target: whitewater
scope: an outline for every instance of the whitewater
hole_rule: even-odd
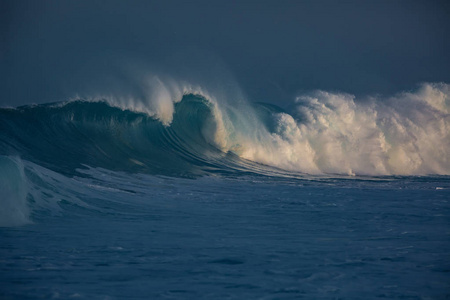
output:
[[[244,299],[388,298],[447,299],[450,295],[450,85],[443,83],[424,83],[415,89],[388,96],[378,95],[360,98],[341,92],[319,91],[299,94],[283,107],[269,103],[248,101],[241,91],[218,90],[152,75],[143,83],[139,94],[104,94],[79,96],[59,102],[0,109],[0,297],[5,299],[68,298],[99,299]]]

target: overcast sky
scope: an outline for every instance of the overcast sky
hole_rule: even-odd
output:
[[[413,88],[420,82],[450,82],[450,5],[443,1],[280,1],[78,1],[34,1],[2,0],[0,4],[0,105],[15,105],[65,100],[77,93],[82,94],[98,89],[106,89],[113,84],[126,86],[134,83],[121,74],[128,64],[155,71],[187,76],[192,69],[192,77],[199,81],[214,78],[219,83],[226,73],[235,79],[250,100],[280,103],[294,97],[298,92],[319,89],[348,92],[359,95],[392,93]]]

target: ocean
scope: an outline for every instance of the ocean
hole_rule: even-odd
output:
[[[349,94],[319,91],[297,97],[293,103],[282,108],[273,104],[233,99],[197,88],[165,86],[146,101],[108,96],[71,99],[67,101],[0,109],[0,299],[375,299],[450,299],[450,88],[446,83],[423,84],[419,89],[384,98],[357,99]]]

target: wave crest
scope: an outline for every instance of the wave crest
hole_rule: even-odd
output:
[[[193,176],[212,173],[253,172],[268,174],[280,174],[273,167],[289,172],[315,174],[380,175],[403,175],[450,174],[450,93],[448,84],[424,84],[418,91],[401,93],[388,98],[374,97],[360,100],[349,94],[320,91],[297,97],[290,109],[284,110],[273,105],[258,103],[250,104],[238,97],[233,99],[208,93],[203,89],[176,83],[164,83],[156,77],[143,98],[106,97],[102,99],[94,97],[87,101],[73,101],[62,104],[20,107],[16,110],[1,109],[1,125],[0,154],[18,155],[61,171],[69,165],[73,171],[83,165],[98,166],[110,169],[180,176]]]

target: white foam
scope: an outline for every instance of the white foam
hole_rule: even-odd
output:
[[[277,113],[273,115],[276,126],[275,131],[271,133],[266,130],[262,123],[254,119],[254,112],[247,107],[238,109],[233,120],[233,127],[227,127],[228,141],[222,149],[234,152],[243,158],[288,170],[314,174],[325,173],[329,174],[368,175],[401,175],[450,174],[450,89],[448,84],[424,84],[415,92],[406,92],[385,98],[356,99],[354,95],[321,91],[296,97],[294,108],[290,115],[286,113]]]
[[[169,126],[173,120],[174,104],[182,99],[183,95],[190,94],[200,95],[209,101],[213,112],[211,118],[202,132],[206,140],[224,152],[231,151],[246,159],[288,170],[316,174],[324,173],[382,175],[398,174],[405,175],[434,174],[450,174],[450,89],[448,84],[423,84],[416,92],[404,92],[391,97],[373,97],[369,99],[358,99],[350,94],[320,91],[296,97],[293,110],[288,113],[278,113],[273,115],[276,127],[274,132],[269,132],[239,92],[229,93],[210,92],[200,86],[151,75],[141,78],[141,97],[127,97],[115,95],[103,95],[91,98],[96,101],[105,99],[110,105],[122,108],[146,113],[160,120],[164,125]]]
[[[379,175],[398,174],[406,175],[421,174],[450,174],[450,118],[449,111],[450,99],[449,84],[425,84],[416,92],[403,93],[387,98],[373,98],[368,101],[357,100],[353,95],[319,91],[312,94],[297,97],[295,110],[293,114],[296,120],[296,128],[290,120],[290,126],[282,126],[275,135],[285,142],[277,142],[281,153],[286,152],[293,153],[302,148],[301,152],[292,156],[284,155],[286,161],[281,164],[288,164],[300,171],[308,171],[303,161],[314,164],[322,173],[338,173]],[[286,123],[287,117],[279,113],[279,123]],[[299,156],[304,158],[302,162],[296,160]],[[285,150],[291,146],[295,150]]]

